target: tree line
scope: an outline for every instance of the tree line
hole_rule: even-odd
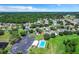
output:
[[[62,12],[61,13],[51,12],[16,12],[12,13],[14,12],[8,12],[10,13],[6,12],[4,13],[0,13],[0,22],[4,22],[8,23],[6,22],[15,23],[22,23],[29,22],[33,22],[41,18],[41,19],[45,18],[49,18],[48,19],[50,18],[55,19],[62,19],[64,14],[65,16],[67,13]],[[68,13],[68,14],[72,14],[70,13]],[[77,14],[75,13],[77,15],[79,14]],[[73,14],[74,14],[74,13],[73,13]]]

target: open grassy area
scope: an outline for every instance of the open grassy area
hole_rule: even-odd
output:
[[[4,35],[0,35],[0,42],[9,42],[10,35],[9,32],[5,32],[5,34]]]
[[[72,35],[70,35],[58,36],[54,38],[50,38],[50,39],[46,41],[46,47],[44,48],[36,48],[38,47],[34,48],[32,47],[29,52],[29,53],[38,54],[53,54],[51,53],[57,54],[55,53],[60,54],[64,53],[63,54],[65,53],[65,48],[66,48],[63,43],[64,40],[73,40],[74,38],[74,41],[79,42],[79,37],[78,35],[74,34]],[[78,43],[76,47],[76,51],[73,53],[79,53],[79,43]],[[36,37],[39,38],[41,37]],[[41,36],[42,38],[42,35]]]

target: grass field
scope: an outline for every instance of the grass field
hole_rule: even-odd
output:
[[[79,36],[75,34],[71,35],[58,36],[54,38],[50,38],[50,39],[46,41],[46,47],[44,48],[36,48],[38,47],[34,48],[32,47],[29,52],[29,53],[34,54],[57,54],[55,53],[59,54],[62,54],[63,53],[64,55],[65,51],[65,47],[63,43],[64,40],[70,40],[75,39],[73,40],[79,42],[79,37]],[[76,52],[73,53],[79,53],[79,43],[78,43],[76,47]],[[42,35],[41,35],[40,34],[38,38],[38,36],[36,37],[39,41],[40,37],[42,37]]]
[[[5,32],[5,34],[0,36],[0,42],[9,42],[10,35],[9,32]]]

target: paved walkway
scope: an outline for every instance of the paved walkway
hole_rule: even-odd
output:
[[[12,47],[11,51],[13,54],[17,54],[17,52],[22,52],[24,54],[28,53],[28,49],[32,44],[34,40],[34,39],[27,37],[29,36],[24,36],[20,42],[19,43],[15,43]]]

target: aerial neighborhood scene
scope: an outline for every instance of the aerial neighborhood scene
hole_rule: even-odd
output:
[[[0,54],[79,54],[79,8],[79,4],[0,4]]]

